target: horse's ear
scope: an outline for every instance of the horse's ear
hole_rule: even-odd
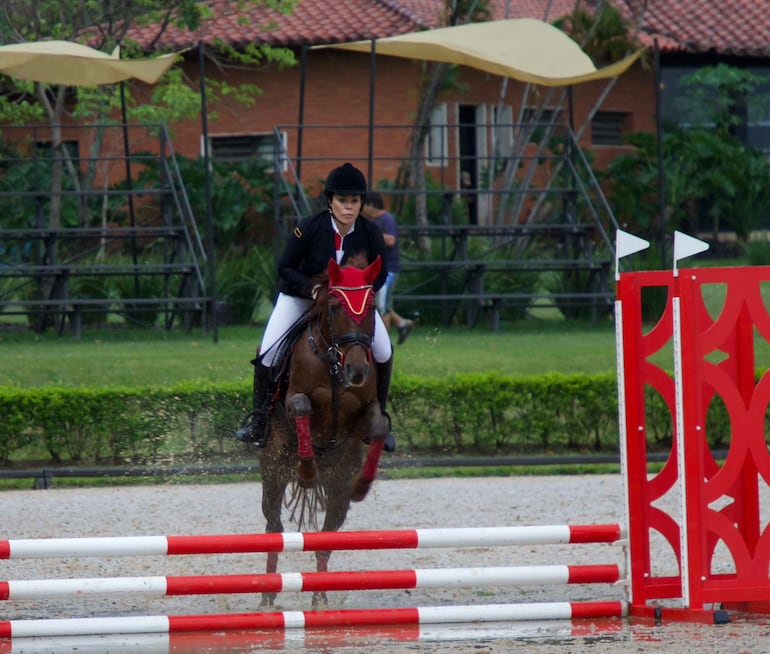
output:
[[[339,266],[334,258],[330,258],[327,266],[327,270],[329,278],[329,284],[330,286],[340,280],[341,274],[341,270]]]
[[[381,269],[382,261],[381,257],[382,256],[378,255],[374,262],[367,267],[364,272],[364,276],[367,283],[371,283],[378,276]]]

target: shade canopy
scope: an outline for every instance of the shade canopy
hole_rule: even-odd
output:
[[[618,76],[627,70],[641,55],[641,50],[607,67],[598,70],[591,60],[569,36],[550,24],[534,19],[525,18],[467,24],[400,35],[376,40],[374,44],[376,54],[462,65],[523,82],[547,86],[565,86]],[[357,41],[348,43],[316,47],[371,52],[373,41]]]
[[[19,79],[56,85],[73,86],[94,86],[117,83],[134,78],[153,85],[166,73],[176,60],[176,53],[150,58],[121,60],[117,47],[111,55],[74,42],[53,40],[22,43],[0,46],[0,73]]]

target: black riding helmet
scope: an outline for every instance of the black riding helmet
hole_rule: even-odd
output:
[[[365,175],[350,163],[346,163],[333,169],[327,177],[324,190],[327,202],[331,201],[333,194],[360,195],[363,204],[367,191],[367,185]]]

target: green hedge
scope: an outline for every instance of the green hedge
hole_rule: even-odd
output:
[[[45,388],[29,390],[0,387],[0,409],[4,417],[0,443],[0,462],[6,464],[36,461],[127,464],[230,459],[250,452],[231,438],[246,411],[250,396],[250,386],[242,383],[228,385],[197,382],[166,388]],[[402,453],[486,454],[526,454],[618,452],[617,391],[614,373],[596,376],[552,374],[524,379],[491,373],[453,375],[439,380],[397,375],[391,389],[393,426]],[[661,433],[670,431],[662,415]]]

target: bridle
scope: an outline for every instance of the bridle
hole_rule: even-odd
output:
[[[360,331],[351,331],[338,337],[334,329],[330,300],[332,295],[339,297],[344,310],[352,316],[359,325],[367,313],[372,310],[374,294],[372,284],[352,287],[333,285],[328,290],[326,311],[329,340],[326,339],[320,326],[320,320],[312,320],[308,322],[308,340],[311,350],[327,365],[332,387],[332,434],[327,449],[334,448],[337,444],[336,440],[339,414],[339,386],[345,384],[344,362],[346,354],[352,347],[359,346],[363,348],[370,364],[372,360],[372,337]],[[364,300],[360,303],[358,310],[354,311],[349,298],[355,292],[364,292]],[[313,333],[314,329],[323,347],[319,348]]]
[[[331,296],[336,295],[341,298],[343,306],[349,313],[353,312],[349,299],[353,292],[365,292],[365,298],[360,307],[355,313],[354,320],[358,325],[372,305],[373,288],[370,284],[352,287],[342,286],[330,286],[327,297],[327,324],[330,342],[326,340],[317,321],[310,321],[308,325],[308,339],[311,349],[316,355],[327,363],[333,386],[336,392],[336,384],[344,384],[344,362],[347,351],[357,345],[363,348],[370,363],[372,359],[372,340],[369,335],[360,331],[352,331],[338,337],[334,329],[330,301]],[[313,327],[314,323],[320,341],[323,345],[323,351],[319,348],[313,335]],[[356,316],[361,316],[361,320],[357,320]]]

